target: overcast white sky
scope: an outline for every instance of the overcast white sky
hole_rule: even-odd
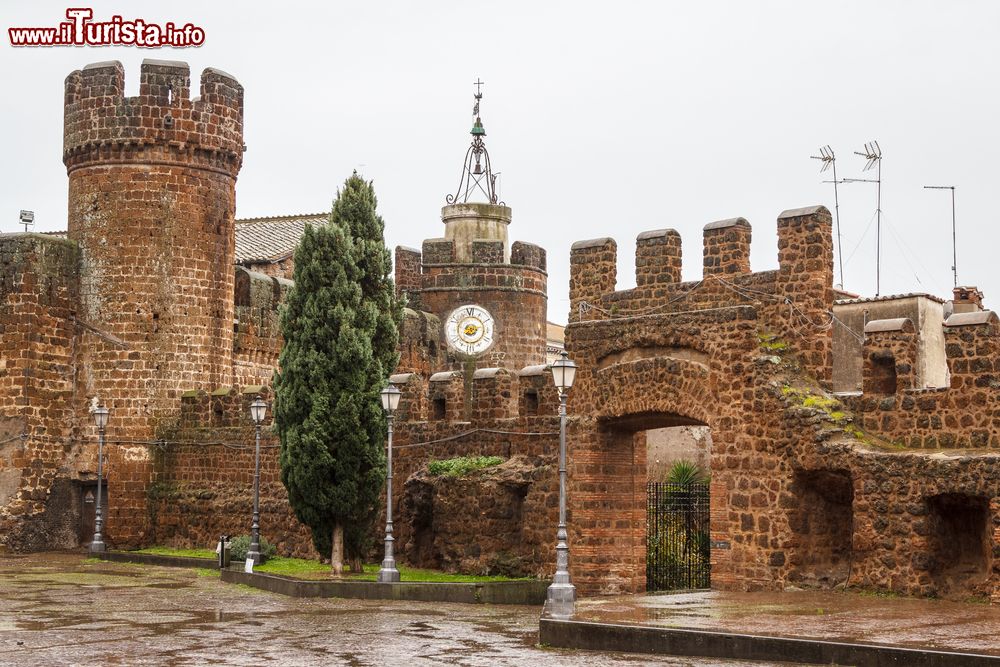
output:
[[[514,211],[509,237],[541,244],[549,253],[549,319],[566,321],[569,247],[574,240],[612,235],[619,243],[619,288],[634,286],[634,239],[641,231],[672,226],[684,237],[684,279],[701,276],[701,228],[718,219],[744,215],[753,225],[753,270],[776,268],[775,218],[782,209],[822,203],[833,209],[833,192],[809,156],[828,143],[837,151],[839,177],[862,177],[863,160],[851,153],[876,138],[884,152],[882,293],[922,291],[951,296],[951,204],[947,193],[922,190],[926,184],[957,184],[959,282],[982,287],[989,305],[1000,293],[996,254],[998,207],[993,201],[1000,168],[1000,3],[990,1],[808,2],[356,2],[300,3],[120,2],[93,2],[95,20],[116,14],[156,22],[195,23],[207,32],[204,47],[185,49],[63,47],[13,49],[3,34],[0,63],[5,93],[0,98],[0,231],[16,231],[19,209],[34,209],[38,231],[65,229],[67,182],[61,159],[63,80],[68,73],[91,62],[118,58],[126,68],[127,94],[137,94],[140,61],[145,57],[189,61],[195,82],[204,67],[218,67],[236,76],[246,88],[245,160],[237,188],[237,217],[328,211],[337,186],[355,169],[374,181],[390,245],[420,246],[422,239],[443,235],[439,209],[458,182],[471,120],[473,80],[485,80],[482,114],[493,164],[501,173],[501,197]],[[874,185],[840,187],[846,289],[872,296],[875,290]],[[65,18],[65,3],[4,1],[3,27],[55,25]]]

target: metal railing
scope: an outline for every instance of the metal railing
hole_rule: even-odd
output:
[[[690,589],[703,589],[710,587],[710,523],[709,488],[707,483],[680,484],[665,482],[648,482],[647,487],[647,591]]]

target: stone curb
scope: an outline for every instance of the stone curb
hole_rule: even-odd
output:
[[[524,605],[540,606],[544,603],[548,581],[447,583],[425,582],[404,582],[389,584],[361,581],[308,581],[268,574],[256,573],[250,574],[234,569],[223,569],[221,573],[221,581],[228,583],[243,584],[263,590],[293,597],[351,598],[377,600],[406,600],[410,601],[479,604]]]
[[[87,554],[92,557],[111,562],[127,562],[169,567],[218,569],[218,563],[216,559],[149,554],[130,552],[108,551],[109,552]]]
[[[606,652],[620,652],[727,659],[789,661],[798,663],[852,665],[856,667],[995,667],[1000,665],[1000,656],[918,649],[887,645],[863,644],[801,638],[790,638],[709,631],[695,629],[654,627],[591,622],[554,618],[544,611],[540,621],[539,638],[540,644],[560,648],[582,649]]]

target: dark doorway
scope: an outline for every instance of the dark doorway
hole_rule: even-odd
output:
[[[850,472],[845,470],[799,470],[794,475],[792,489],[797,499],[797,506],[791,513],[789,519],[790,527],[798,538],[799,548],[790,559],[790,580],[797,583],[825,588],[831,588],[848,580],[851,573],[853,524],[853,484]]]
[[[92,542],[96,526],[96,508],[97,482],[82,482],[78,484],[80,519],[78,526],[78,540],[81,545],[88,545]],[[102,486],[102,506],[106,524],[108,501],[107,485],[106,481]],[[106,534],[104,540],[107,541]]]
[[[873,354],[871,361],[871,376],[869,385],[865,387],[865,391],[878,394],[889,395],[895,394],[897,389],[897,376],[895,359],[893,355],[887,353],[881,354]]]
[[[929,543],[932,557],[930,571],[940,595],[951,597],[967,596],[977,594],[977,588],[988,578],[990,542],[988,535],[989,505],[988,498],[961,494],[943,494],[928,498],[929,520],[931,532]]]

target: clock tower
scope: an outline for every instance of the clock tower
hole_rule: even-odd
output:
[[[425,240],[421,251],[397,246],[395,254],[396,290],[407,298],[407,321],[404,327],[399,372],[417,372],[426,377],[444,370],[469,371],[500,366],[512,371],[545,363],[546,347],[547,280],[545,251],[537,245],[518,241],[508,244],[508,228],[512,219],[512,210],[497,196],[495,172],[485,144],[486,131],[481,118],[482,83],[477,81],[472,116],[471,142],[466,151],[460,182],[454,193],[448,194],[441,212],[444,236]]]

